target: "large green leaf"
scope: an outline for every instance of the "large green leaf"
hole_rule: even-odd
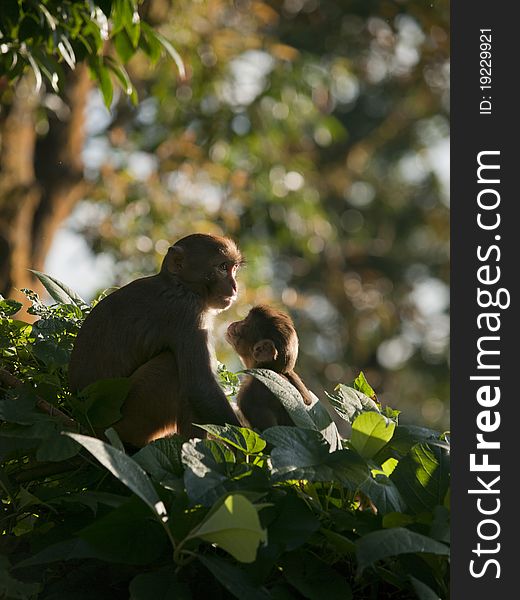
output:
[[[391,512],[402,512],[406,509],[406,505],[401,496],[397,488],[390,478],[378,473],[374,478],[367,478],[359,488],[373,503],[376,507],[380,515],[384,515]]]
[[[79,295],[66,285],[53,277],[38,271],[30,269],[31,272],[35,274],[52,298],[57,302],[63,304],[72,304],[80,308],[87,307],[88,305]]]
[[[275,447],[271,452],[272,472],[274,481],[280,481],[292,479],[306,479],[312,481],[331,481],[336,480],[354,491],[369,475],[367,463],[356,453],[349,450],[340,450],[330,453],[328,444],[319,432],[311,430],[288,427],[278,426],[270,428],[263,432],[265,439]]]
[[[210,512],[204,520],[189,534],[189,538],[197,537],[215,544],[224,549],[238,561],[248,563],[254,562],[260,542],[267,542],[266,532],[261,528],[257,511],[253,504],[241,494],[231,494],[225,498],[220,506]]]
[[[272,597],[264,588],[260,588],[254,584],[252,579],[248,574],[237,567],[222,559],[209,555],[199,555],[198,559],[213,575],[222,585],[226,589],[236,598],[240,600],[268,600]]]
[[[352,425],[352,431],[351,444],[363,458],[373,458],[377,453],[392,437],[396,424],[379,413],[371,412],[365,412],[357,416]]]
[[[130,378],[113,378],[99,380],[89,385],[82,390],[80,394],[84,401],[83,405],[90,423],[94,428],[105,428],[113,424],[121,418],[121,408],[127,396],[131,386]]]
[[[168,481],[173,477],[180,477],[184,471],[181,460],[181,451],[184,440],[179,436],[175,435],[156,440],[148,444],[131,457],[151,475],[153,479],[159,482]]]
[[[449,455],[442,449],[435,446],[430,446],[423,444],[416,444],[405,457],[401,459],[392,474],[391,479],[399,490],[410,511],[416,514],[426,511],[430,511],[437,505],[442,505],[449,485]]]
[[[188,495],[193,502],[200,503],[206,506],[211,506],[222,496],[230,491],[230,466],[236,462],[232,451],[222,444],[212,440],[191,440],[182,445],[182,462],[185,467],[184,482]]]
[[[361,391],[341,384],[339,384],[335,389],[333,394],[326,393],[332,405],[340,416],[351,425],[357,416],[366,411],[372,411],[379,412],[378,406],[371,398]]]
[[[341,446],[340,437],[336,426],[326,409],[316,396],[312,394],[313,400],[310,406],[305,404],[300,393],[292,384],[279,374],[269,369],[249,369],[244,371],[259,380],[278,398],[297,427],[319,430],[329,444],[331,452],[337,449]]]
[[[158,496],[156,491],[146,473],[137,463],[123,452],[98,439],[79,434],[69,433],[63,433],[75,440],[91,453],[101,464],[147,504],[162,522],[166,522],[168,519],[165,506]]]
[[[167,550],[169,543],[164,531],[159,523],[149,518],[149,510],[140,500],[133,496],[130,500],[101,517],[79,531],[78,536],[87,542],[89,546],[98,552],[100,557],[107,561],[127,564],[140,565],[156,563]]]
[[[356,555],[360,572],[369,566],[380,560],[398,555],[412,553],[429,553],[439,555],[449,555],[449,547],[428,537],[414,532],[404,528],[393,528],[373,532],[365,535],[356,541]]]
[[[248,369],[243,372],[256,378],[272,392],[279,400],[295,424],[299,427],[310,429],[318,429],[308,412],[302,397],[298,390],[283,377],[274,371],[267,369]]]
[[[320,527],[320,522],[313,512],[302,498],[292,493],[288,492],[280,495],[273,507],[266,508],[267,513],[273,512],[276,516],[269,523],[268,532],[268,541],[270,548],[276,547],[280,553],[284,551],[291,551],[303,545]]]
[[[258,434],[250,429],[228,425],[223,426],[215,425],[198,425],[203,429],[215,437],[225,442],[238,449],[247,455],[256,454],[264,450],[266,443]]]

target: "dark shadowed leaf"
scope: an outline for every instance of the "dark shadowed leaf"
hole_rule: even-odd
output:
[[[289,427],[278,426],[267,429],[263,434],[266,440],[274,446],[271,455],[273,479],[279,481],[294,479],[306,479],[312,481],[326,481],[337,480],[350,489],[356,489],[369,476],[367,464],[357,453],[349,450],[340,450],[330,453],[329,446],[320,433],[312,430]]]
[[[272,392],[280,401],[285,409],[288,413],[295,424],[299,427],[310,429],[318,429],[308,412],[306,408],[302,397],[298,390],[293,386],[283,377],[271,370],[267,369],[248,369],[243,372],[256,378]]]
[[[392,474],[391,479],[399,490],[410,511],[416,514],[426,511],[430,511],[437,505],[442,505],[449,485],[449,455],[442,449],[435,446],[430,446],[423,444],[416,444],[405,457],[401,459]]]
[[[158,439],[152,442],[134,454],[132,458],[158,482],[176,477],[182,476],[184,470],[181,459],[181,453],[184,440],[179,436],[175,435]]]
[[[384,515],[390,512],[402,512],[406,509],[406,505],[401,496],[396,486],[389,478],[381,474],[379,474],[374,477],[367,478],[364,483],[360,486],[360,490],[371,500],[376,507],[380,515]]]
[[[121,414],[120,410],[128,394],[131,384],[129,378],[114,378],[112,379],[104,379],[94,382],[83,389],[80,394],[84,399],[86,412],[91,425],[96,428],[105,428],[113,424],[121,418]]]
[[[167,516],[165,506],[159,497],[146,473],[135,461],[119,450],[98,439],[79,434],[65,433],[64,434],[75,440],[85,448],[108,470],[148,505],[161,521],[167,521]]]
[[[152,572],[137,575],[131,582],[129,587],[130,595],[130,600],[165,600],[169,599],[182,600],[192,600],[192,596],[186,585],[178,580],[174,572]]]
[[[316,557],[317,556],[299,552],[282,558],[283,573],[288,582],[300,593],[302,597],[311,600],[321,600],[325,598],[332,600],[351,600],[353,596],[351,588],[344,576],[333,569],[325,562]]]
[[[84,540],[107,561],[138,565],[153,563],[159,559],[167,549],[169,543],[165,533],[160,524],[152,519],[148,507],[134,496],[128,501],[92,523],[78,532],[78,536]]]
[[[227,591],[240,600],[269,600],[270,596],[267,591],[254,585],[250,576],[237,567],[222,559],[212,556],[203,556],[199,555],[198,559],[213,575]]]
[[[428,553],[440,555],[449,555],[449,548],[433,539],[404,528],[392,528],[373,532],[365,535],[356,542],[356,553],[360,572],[369,566],[380,560],[402,554],[415,553]]]
[[[218,499],[229,491],[229,483],[230,469],[228,463],[231,465],[235,463],[235,458],[231,450],[220,443],[210,440],[191,440],[182,446],[182,462],[185,467],[184,480],[188,495],[193,502],[201,503],[206,506],[211,506]]]
[[[428,586],[424,583],[411,575],[409,576],[413,588],[416,593],[419,600],[442,600],[439,595],[435,592]]]

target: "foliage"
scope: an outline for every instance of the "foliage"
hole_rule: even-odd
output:
[[[270,428],[261,434],[242,427],[206,425],[211,438],[183,440],[176,436],[160,439],[129,456],[111,429],[106,432],[110,443],[93,437],[92,420],[107,426],[116,419],[112,408],[103,414],[105,404],[123,402],[122,381],[106,382],[80,399],[69,392],[66,382],[68,360],[73,339],[89,307],[58,282],[41,276],[48,289],[63,299],[46,308],[33,293],[27,292],[40,319],[30,326],[12,317],[19,307],[12,301],[0,300],[0,352],[2,357],[0,413],[0,433],[3,551],[10,556],[0,561],[0,589],[7,598],[85,597],[129,597],[140,600],[171,596],[181,598],[306,598],[448,598],[449,508],[449,443],[435,431],[399,425],[397,416],[352,387],[342,386],[336,400],[341,415],[348,416],[354,433],[334,449],[321,432],[323,417],[312,409],[304,426]],[[291,412],[295,410],[287,388],[280,398]],[[362,374],[353,385],[372,390]]]
[[[9,81],[14,81],[30,68],[34,73],[37,93],[42,87],[45,78],[56,93],[62,92],[65,82],[65,68],[75,69],[78,63],[87,62],[92,76],[101,90],[106,107],[110,107],[113,99],[113,81],[116,81],[125,94],[130,97],[133,103],[137,103],[137,93],[123,65],[140,49],[154,65],[163,53],[168,53],[177,64],[181,77],[185,72],[181,58],[169,42],[140,18],[138,11],[138,0],[69,0],[65,2],[54,0],[3,0],[0,6],[0,76],[6,76]],[[107,52],[107,43],[110,39],[116,52]]]
[[[193,231],[217,232],[236,238],[250,265],[243,271],[237,318],[258,301],[278,301],[293,313],[302,344],[299,362],[312,388],[352,380],[362,367],[382,396],[396,397],[404,419],[437,427],[446,426],[448,327],[446,294],[449,277],[449,216],[446,181],[440,166],[448,161],[448,105],[449,2],[372,0],[268,1],[180,0],[162,14],[159,31],[173,41],[186,62],[187,79],[179,83],[176,71],[166,61],[153,69],[136,54],[127,66],[144,102],[133,108],[124,96],[103,114],[100,97],[93,94],[86,117],[85,178],[96,187],[79,207],[69,226],[83,236],[95,253],[112,262],[105,280],[95,268],[99,286],[125,283],[136,276],[154,272],[170,243]]]

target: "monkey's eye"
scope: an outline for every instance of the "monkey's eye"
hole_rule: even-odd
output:
[[[222,263],[217,267],[220,271],[225,272],[227,272],[229,267],[228,263]]]

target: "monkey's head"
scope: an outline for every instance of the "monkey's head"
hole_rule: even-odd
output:
[[[232,323],[228,327],[226,334],[226,339],[239,355],[246,368],[268,368],[280,373],[286,373],[294,369],[298,354],[298,338],[291,318],[286,314],[267,305],[259,305],[252,308],[244,320]]]
[[[236,245],[231,239],[219,236],[207,234],[192,234],[180,240],[170,247],[161,267],[161,272],[173,275],[189,289],[201,297],[207,309],[226,310],[236,300],[237,294],[236,274],[238,269],[244,262],[241,254]]]

